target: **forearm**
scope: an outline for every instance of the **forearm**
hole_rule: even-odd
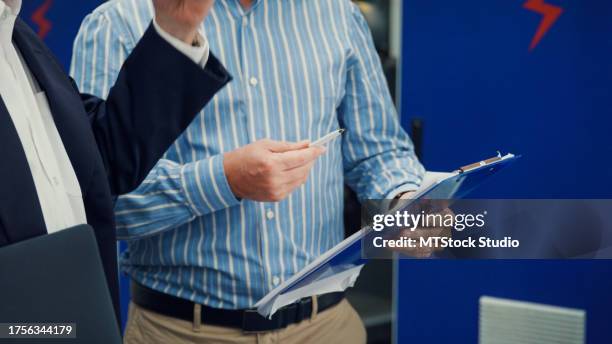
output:
[[[345,181],[358,195],[361,200],[372,199],[379,199],[392,198],[403,192],[416,190],[420,185],[424,171],[423,167],[413,154],[412,150],[405,148],[396,148],[381,152],[378,152],[366,157],[353,164],[349,168],[345,170]]]
[[[354,189],[361,200],[391,198],[401,192],[416,190],[420,184],[424,169],[416,157],[413,145],[408,135],[402,128],[397,114],[387,90],[371,87],[370,83],[364,82],[363,73],[361,69],[356,68],[349,72],[347,89],[352,89],[357,91],[349,94],[343,103],[339,111],[340,117],[347,131],[343,138],[343,158],[346,182]],[[372,120],[375,113],[376,119]]]
[[[413,145],[408,135],[403,129],[391,98],[380,62],[367,23],[358,8],[352,5],[350,17],[346,19],[351,28],[349,38],[353,53],[347,62],[347,72],[346,95],[339,109],[339,115],[347,131],[343,141],[344,164],[347,182],[357,193],[360,199],[379,199],[395,197],[398,193],[415,190],[420,184],[424,171],[415,154]]]

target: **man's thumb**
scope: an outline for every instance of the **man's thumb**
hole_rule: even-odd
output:
[[[268,141],[267,148],[271,151],[276,153],[280,153],[308,148],[310,141],[306,140],[298,142],[275,141]]]

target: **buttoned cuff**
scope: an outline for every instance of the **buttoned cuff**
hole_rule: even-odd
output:
[[[208,41],[201,31],[198,32],[196,38],[199,46],[194,46],[181,41],[164,30],[158,25],[155,19],[153,19],[153,25],[157,33],[165,40],[175,48],[187,56],[197,64],[203,67],[205,66],[208,60],[210,52]]]
[[[185,168],[181,171],[182,184],[185,193],[188,197],[189,204],[196,215],[201,216],[219,210],[234,206],[240,203],[233,193],[230,187],[226,177],[223,165],[223,155],[216,155],[210,158],[185,165]]]

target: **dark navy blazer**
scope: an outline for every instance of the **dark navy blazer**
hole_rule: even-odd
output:
[[[116,239],[114,226],[113,201],[115,196],[129,192],[138,186],[176,138],[180,135],[204,106],[231,78],[219,61],[211,54],[205,69],[198,65],[170,45],[150,26],[123,66],[116,82],[105,101],[90,95],[80,94],[75,84],[61,68],[52,54],[26,24],[18,18],[15,25],[13,40],[48,99],[52,115],[81,187],[88,223],[94,228],[108,284],[117,314],[119,309]],[[46,229],[35,187],[22,145],[4,103],[0,97],[0,247],[45,234]]]

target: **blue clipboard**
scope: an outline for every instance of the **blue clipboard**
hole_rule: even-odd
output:
[[[464,198],[475,189],[485,182],[490,177],[513,163],[521,157],[518,155],[508,154],[504,156],[499,155],[496,157],[462,167],[452,173],[452,175],[432,185],[425,190],[422,190],[415,199],[459,199]]]
[[[289,293],[315,282],[320,281],[334,275],[365,264],[367,259],[362,258],[362,243],[361,239],[371,231],[370,227],[365,227],[341,242],[318,258],[291,278],[270,292],[255,305],[260,313],[268,316],[266,305],[279,295]],[[511,154],[503,156],[499,155],[493,158],[462,167],[418,191],[412,202],[407,202],[404,207],[417,200],[428,199],[458,199],[463,198],[496,173],[510,165],[521,157]]]

